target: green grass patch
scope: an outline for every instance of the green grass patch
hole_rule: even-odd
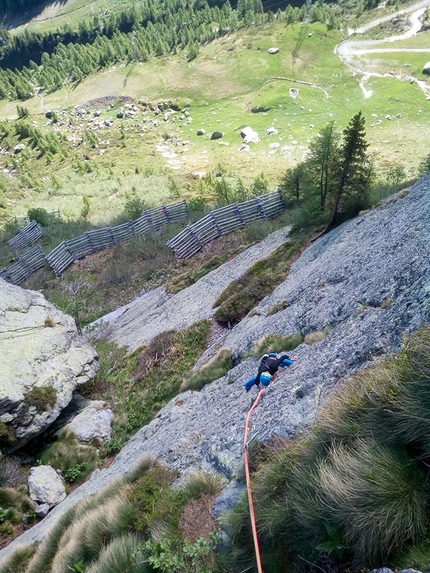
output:
[[[218,307],[214,315],[216,320],[223,325],[234,325],[247,315],[252,308],[266,296],[270,294],[278,284],[284,280],[289,269],[291,257],[301,249],[301,243],[297,240],[283,244],[270,256],[258,262],[243,275],[229,285],[215,302],[214,307]]]
[[[257,341],[252,351],[252,355],[259,357],[264,354],[272,352],[280,352],[293,350],[302,343],[304,339],[302,333],[298,332],[292,335],[288,335],[273,333],[268,335]]]
[[[128,355],[114,344],[103,341],[95,342],[95,346],[99,354],[101,367],[94,381],[88,383],[85,394],[93,398],[105,398],[108,394],[113,409],[116,415],[116,419],[113,424],[113,439],[123,443],[140,428],[152,420],[155,415],[167,402],[178,394],[184,377],[188,376],[200,355],[206,350],[210,331],[210,321],[203,320],[182,331],[163,333],[155,338],[151,344]]]
[[[192,285],[211,271],[216,269],[237,253],[227,253],[223,255],[217,255],[196,269],[191,269],[185,273],[179,275],[170,280],[167,286],[167,293],[175,294]]]
[[[214,358],[209,361],[202,366],[181,384],[181,391],[190,390],[200,390],[205,385],[215,380],[224,376],[234,365],[232,359],[231,348],[221,348],[217,353]]]
[[[50,445],[46,450],[41,453],[40,458],[42,464],[51,466],[62,471],[66,482],[71,483],[80,483],[97,467],[100,461],[99,453],[101,444],[93,445],[87,445],[80,443],[78,439],[74,433],[66,429],[62,431],[58,437],[57,441]]]

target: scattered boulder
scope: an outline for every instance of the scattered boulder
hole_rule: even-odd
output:
[[[215,131],[211,134],[210,139],[212,140],[214,140],[221,139],[224,135],[225,134],[219,131]]]
[[[48,119],[53,119],[54,116],[54,112],[51,110],[49,110],[45,112],[45,117]]]
[[[74,319],[60,311],[45,299],[41,293],[24,289],[0,279],[0,321],[3,331],[9,332],[7,338],[3,337],[0,343],[0,351],[2,358],[0,373],[0,420],[2,424],[1,449],[6,452],[13,451],[49,427],[71,400],[73,393],[77,386],[86,382],[94,376],[98,368],[97,355],[93,347],[78,333]]]
[[[240,134],[243,139],[245,144],[248,144],[252,142],[254,143],[258,143],[259,141],[259,137],[257,132],[250,127],[248,126],[242,129],[241,128]]]
[[[275,54],[279,52],[279,48],[273,47],[267,50],[269,54]]]
[[[270,110],[271,108],[271,106],[261,106],[259,105],[252,108],[251,107],[251,112],[254,113],[266,112]]]
[[[90,442],[97,437],[108,441],[111,437],[111,422],[114,416],[112,410],[106,408],[106,403],[102,401],[93,401],[65,427],[69,429],[77,436],[80,441]]]
[[[116,115],[117,118],[119,119],[123,119],[125,115],[124,111],[121,107],[121,109],[119,109]]]
[[[430,75],[430,61],[423,66],[422,74]]]
[[[21,153],[26,147],[23,143],[19,143],[21,144],[17,144],[14,148],[14,153],[17,154]]]
[[[294,100],[299,94],[299,90],[300,89],[291,87],[289,90],[289,94]]]
[[[274,127],[270,127],[266,130],[266,134],[269,135],[273,135],[278,134],[278,130]]]
[[[245,144],[244,144],[239,148],[239,152],[249,152],[250,150],[250,149],[249,145]]]
[[[46,465],[31,468],[28,483],[30,498],[40,504],[47,504],[51,508],[57,505],[66,498],[66,493],[64,484],[61,478],[55,470],[50,466]]]
[[[206,132],[204,131],[206,130],[202,128],[198,130],[197,133],[198,136],[204,135]]]

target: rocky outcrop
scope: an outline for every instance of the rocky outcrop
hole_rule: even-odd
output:
[[[318,412],[343,381],[356,371],[366,368],[381,355],[400,349],[403,337],[430,319],[430,174],[416,183],[409,194],[394,197],[384,205],[342,225],[313,243],[291,267],[288,278],[246,318],[216,344],[231,346],[236,365],[226,376],[204,387],[200,392],[188,391],[181,394],[164,407],[152,422],[137,432],[124,447],[110,467],[94,473],[88,481],[74,491],[43,520],[0,553],[0,557],[17,544],[30,542],[44,537],[47,528],[55,518],[80,499],[95,492],[132,468],[143,456],[152,456],[183,473],[202,467],[223,473],[232,483],[216,506],[217,515],[232,504],[243,489],[240,483],[243,465],[243,430],[253,392],[245,393],[243,383],[257,371],[258,359],[249,355],[256,342],[271,333],[292,334],[300,331],[306,340],[294,351],[300,358],[290,368],[279,373],[276,383],[269,387],[253,416],[251,434],[264,441],[276,435],[291,437],[312,426]],[[178,324],[179,315],[202,317],[201,305],[213,299],[202,296],[195,301],[196,292],[214,289],[221,267],[169,303],[168,314],[159,309],[158,320],[154,319],[154,307],[148,306],[148,315],[143,306],[140,327],[136,321],[134,333],[147,341],[158,333],[163,324],[165,331]],[[233,272],[235,260],[224,266],[226,273]],[[269,247],[267,238],[260,256],[265,256]],[[207,317],[214,311],[206,308]]]
[[[44,298],[41,293],[23,289],[0,279],[0,347],[1,357],[0,380],[0,436],[1,448],[5,451],[12,451],[43,431],[56,419],[63,408],[70,402],[73,392],[78,385],[86,382],[94,376],[98,367],[96,352],[86,340],[78,334],[73,318],[58,310]]]

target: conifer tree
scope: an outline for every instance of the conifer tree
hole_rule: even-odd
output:
[[[371,176],[371,163],[367,152],[368,144],[365,137],[365,119],[361,111],[352,117],[349,123],[343,132],[343,139],[340,150],[338,162],[338,179],[333,198],[333,205],[329,224],[329,228],[336,220],[341,204],[344,203],[343,207],[359,208],[364,206]]]

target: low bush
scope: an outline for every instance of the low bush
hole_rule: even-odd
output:
[[[190,390],[200,390],[205,385],[215,380],[224,376],[233,366],[232,356],[230,348],[221,348],[214,358],[202,366],[181,384],[181,391]]]
[[[314,331],[316,332],[309,333],[305,336],[304,341],[306,344],[310,345],[315,344],[322,341],[326,338],[328,332],[324,331]]]

